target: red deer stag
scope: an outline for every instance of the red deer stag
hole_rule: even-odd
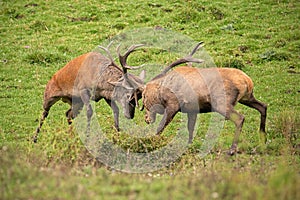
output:
[[[145,119],[146,123],[155,123],[156,113],[163,114],[163,117],[157,129],[157,134],[160,134],[171,121],[177,112],[187,113],[188,119],[189,143],[192,143],[194,127],[198,113],[217,112],[224,116],[226,120],[230,120],[234,123],[236,128],[233,142],[228,154],[232,155],[236,152],[238,140],[244,120],[244,116],[237,112],[234,107],[238,102],[259,111],[261,115],[260,130],[266,142],[265,126],[267,106],[263,103],[255,99],[253,92],[253,83],[250,77],[240,70],[232,68],[196,68],[185,66],[179,67],[168,73],[169,70],[179,64],[192,61],[190,57],[201,47],[199,43],[188,57],[176,61],[170,65],[160,74],[147,83],[144,88],[142,96],[143,100],[143,104],[146,109]]]
[[[119,60],[122,68],[119,67],[114,61],[108,48],[111,44],[106,48],[99,46],[102,49],[108,54],[108,58],[97,52],[92,52],[79,56],[71,61],[58,71],[53,76],[46,86],[44,94],[43,108],[44,110],[33,139],[36,143],[38,134],[46,117],[47,117],[50,109],[56,102],[60,100],[71,105],[71,108],[66,112],[66,116],[70,125],[73,118],[75,118],[83,107],[85,105],[87,109],[88,130],[93,111],[90,102],[92,100],[97,102],[103,98],[113,111],[115,128],[119,131],[119,110],[115,101],[119,102],[123,108],[125,117],[131,119],[134,117],[135,107],[137,104],[139,98],[141,98],[141,89],[144,85],[143,80],[143,73],[138,77],[132,74],[127,73],[127,69],[135,69],[139,67],[128,66],[126,61],[129,55],[142,45],[134,45],[130,47],[124,55],[120,55],[120,44],[117,49]]]

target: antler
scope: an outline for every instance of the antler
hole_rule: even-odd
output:
[[[205,43],[201,41],[202,42],[199,42],[189,55],[188,55],[185,57],[177,60],[172,63],[163,70],[161,74],[165,74],[167,72],[172,68],[178,65],[188,62],[200,63],[204,62],[204,60],[195,58],[192,57],[195,52],[204,46],[205,45],[201,45],[201,44]]]
[[[136,50],[136,48],[143,46],[145,45],[143,44],[136,44],[138,45],[133,45],[127,50],[123,56],[120,53],[120,44],[117,48],[117,51],[119,58],[120,63],[122,67],[122,68],[125,75],[127,73],[127,69],[137,69],[143,66],[144,65],[138,66],[131,66],[127,65],[127,62],[126,62],[129,55]]]
[[[204,46],[204,42],[203,41],[199,42],[193,50],[193,51],[189,54],[189,56],[193,56],[194,53]],[[202,46],[201,44],[203,44]],[[201,46],[200,45],[201,45]]]
[[[112,45],[113,41],[112,41],[108,44],[107,48],[106,48],[102,46],[97,46],[100,48],[104,50],[107,54],[111,62],[111,66],[112,65],[118,68],[119,69],[120,69],[114,61],[114,60],[109,50],[110,46]]]

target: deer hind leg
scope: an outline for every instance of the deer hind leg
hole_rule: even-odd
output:
[[[70,98],[62,98],[62,101],[69,104],[71,107],[70,109],[66,111],[65,115],[66,115],[69,126],[72,122],[73,117],[72,106],[72,99]]]
[[[83,103],[82,101],[78,101],[74,102],[73,100],[73,102],[70,109],[66,112],[66,114],[67,120],[69,125],[72,124],[73,119],[77,117],[78,113],[79,114],[83,107]]]
[[[70,109],[68,111],[67,109],[66,115],[68,122],[69,126],[71,123],[72,125],[73,119],[75,119],[82,109],[83,105],[83,103],[81,102],[76,102],[78,103],[74,103],[72,104]]]
[[[33,137],[33,142],[35,143],[37,142],[37,138],[43,124],[45,119],[46,119],[49,113],[50,108],[60,99],[57,97],[51,97],[51,98],[44,100],[43,108],[44,110],[41,118],[39,122],[39,126],[37,128],[35,133]]]
[[[260,125],[260,131],[263,142],[266,143],[266,133],[265,128],[267,112],[267,105],[255,99],[255,98],[252,93],[249,99],[250,100],[242,100],[239,102],[247,106],[255,109],[260,112],[261,116]]]
[[[73,118],[72,106],[70,109],[66,111],[65,116],[66,114],[68,124],[71,125],[72,123],[72,121],[74,117]]]
[[[193,134],[196,121],[197,117],[197,113],[189,113],[187,114],[188,118],[188,124],[189,138],[188,143],[191,144],[193,139]]]
[[[113,111],[114,119],[114,125],[117,131],[120,131],[119,124],[119,109],[115,101],[109,100],[110,99],[105,99],[106,103],[110,106]]]

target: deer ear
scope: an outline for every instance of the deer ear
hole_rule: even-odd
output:
[[[146,74],[146,71],[144,70],[142,70],[139,76],[140,79],[144,82]]]

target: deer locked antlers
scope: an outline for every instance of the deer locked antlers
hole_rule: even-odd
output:
[[[123,56],[122,56],[120,52],[120,48],[121,44],[120,43],[117,47],[117,50],[119,61],[121,65],[121,68],[119,68],[117,64],[115,63],[113,58],[111,54],[109,49],[113,42],[110,42],[106,49],[104,46],[97,46],[102,49],[106,52],[108,56],[111,61],[111,65],[118,67],[119,69],[122,69],[123,74],[126,74],[128,69],[138,69],[144,66],[145,65],[137,66],[130,66],[127,64],[127,60],[128,56],[138,48],[142,46],[146,46],[143,44],[139,44],[130,46],[126,52],[125,52]]]

